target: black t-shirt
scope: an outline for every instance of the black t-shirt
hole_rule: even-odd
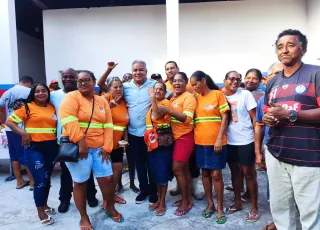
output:
[[[316,124],[307,123],[297,120],[296,122],[282,121],[275,127],[271,127],[269,131],[270,138],[267,145],[270,153],[279,160],[283,162],[298,166],[316,167],[320,167],[320,123]],[[289,77],[284,77],[282,72],[278,73],[275,77],[270,80],[267,85],[264,103],[264,112],[269,108],[269,99],[274,103],[281,104],[285,109],[297,111],[315,109],[320,107],[320,66],[303,64],[294,74]]]

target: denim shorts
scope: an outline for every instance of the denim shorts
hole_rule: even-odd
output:
[[[159,147],[155,149],[148,153],[148,164],[150,168],[149,173],[150,171],[150,177],[151,181],[159,185],[167,185],[169,181],[173,180],[172,163],[172,146],[167,146],[169,147]]]
[[[27,164],[27,160],[25,154],[25,150],[23,146],[22,145],[22,137],[12,131],[6,131],[6,134],[8,142],[9,153],[11,162],[14,161],[18,161],[21,165],[25,165]]]
[[[195,145],[196,163],[197,167],[204,169],[218,170],[223,169],[226,167],[227,155],[227,150],[226,146],[222,146],[222,151],[218,153],[217,154],[214,150],[214,146],[209,146]]]
[[[107,164],[106,162],[102,163],[102,156],[98,156],[99,150],[100,152],[101,147],[97,148],[90,148],[89,146],[88,151],[88,155],[87,159],[79,159],[78,163],[66,162],[66,163],[71,175],[74,182],[78,183],[82,183],[88,180],[89,179],[91,170],[92,170],[95,177],[97,178],[101,177],[105,177],[113,175],[112,166],[110,160]]]

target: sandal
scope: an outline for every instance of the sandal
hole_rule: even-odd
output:
[[[95,229],[91,226],[93,225],[88,225],[90,226],[80,226],[80,230],[93,230]]]
[[[226,208],[225,213],[229,214],[233,214],[234,213],[242,210],[243,208],[238,209],[231,207],[233,206],[228,206],[230,207]]]
[[[122,214],[119,213],[115,216],[113,216],[106,211],[105,212],[106,216],[112,219],[114,222],[121,223],[124,221],[124,216],[123,218]]]
[[[205,218],[210,218],[212,215],[216,210],[214,209],[212,210],[206,209],[202,211],[202,216]]]
[[[226,222],[226,218],[225,214],[222,214],[220,217],[217,213],[216,218],[216,223],[221,224],[225,224]]]
[[[255,222],[259,219],[260,215],[259,213],[255,215],[253,215],[249,212],[248,216],[245,217],[246,221],[250,222],[251,223]]]
[[[42,225],[46,225],[44,226],[49,225],[50,225],[54,223],[55,222],[54,219],[49,216],[47,217],[49,218],[40,221]]]
[[[179,209],[179,208],[175,210],[174,215],[178,216],[182,216],[186,214],[192,209],[193,205],[193,204],[190,203],[189,207],[187,209],[183,210],[184,209]]]
[[[156,203],[149,205],[149,209],[148,207],[149,211],[154,211],[159,208],[160,204],[159,206],[159,203]]]
[[[140,192],[140,190],[136,187],[131,188],[130,186],[130,188],[134,193],[139,194]]]
[[[47,215],[52,215],[56,214],[56,212],[54,208],[50,208],[45,210],[44,210]]]
[[[172,205],[172,207],[179,207],[181,205],[182,201],[183,200],[177,200],[179,201],[175,201]],[[194,204],[193,200],[191,203],[192,207]]]
[[[19,190],[30,185],[30,182],[29,181],[25,181],[27,182],[23,185],[19,187],[16,187],[17,190]]]
[[[165,215],[167,209],[165,208],[158,208],[155,213],[156,213],[156,216],[161,216]]]
[[[115,196],[114,202],[120,204],[126,204],[127,203],[125,199],[121,197],[117,196]]]

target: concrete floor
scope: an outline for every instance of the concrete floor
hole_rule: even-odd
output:
[[[114,222],[106,217],[99,207],[87,209],[91,219],[93,226],[96,230],[109,229],[144,230],[193,229],[235,229],[239,230],[256,229],[260,229],[264,226],[272,221],[270,213],[269,205],[266,200],[266,193],[265,172],[258,172],[259,190],[259,209],[261,216],[258,222],[254,223],[247,223],[244,218],[250,210],[250,204],[244,204],[244,210],[228,216],[227,223],[223,225],[216,224],[213,216],[207,220],[201,216],[201,212],[206,206],[206,200],[200,201],[196,201],[194,207],[189,213],[182,217],[176,217],[173,213],[175,209],[171,205],[178,197],[171,197],[168,193],[167,198],[168,209],[166,215],[162,217],[155,216],[153,212],[148,212],[148,202],[138,205],[134,203],[136,194],[128,189],[128,172],[123,175],[123,184],[125,184],[125,191],[122,195],[127,201],[127,205],[116,205],[116,208],[125,216],[125,221],[120,224]],[[8,175],[8,160],[0,160],[0,198],[0,229],[8,229],[12,230],[17,229],[64,229],[68,230],[79,229],[79,216],[76,208],[72,200],[69,211],[63,215],[59,213],[55,215],[56,222],[52,225],[47,227],[42,227],[39,222],[33,200],[33,194],[26,188],[19,190],[15,190],[16,181],[7,182],[3,182]],[[58,168],[53,172],[52,183],[52,188],[50,192],[49,200],[48,204],[57,209],[59,204],[60,172]],[[224,203],[225,207],[233,203],[233,193],[225,190],[225,199]],[[224,169],[223,174],[226,185],[230,184],[230,173],[229,169]],[[101,203],[102,197],[100,191],[98,191],[97,197]],[[199,186],[203,192],[203,185],[199,180]],[[175,182],[168,185],[172,188]]]

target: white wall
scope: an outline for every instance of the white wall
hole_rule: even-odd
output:
[[[19,79],[18,74],[18,65],[17,48],[16,29],[15,6],[15,0],[0,0],[0,54],[1,52],[0,59],[0,84],[12,84],[17,83]]]
[[[43,12],[45,51],[46,68],[47,82],[51,79],[59,76],[58,71],[70,67],[77,69],[87,69],[93,71],[98,78],[103,72],[107,66],[107,61],[114,61],[120,63],[111,75],[121,77],[126,73],[131,71],[131,64],[133,60],[138,59],[146,60],[149,73],[163,68],[166,57],[166,24],[165,5],[159,6],[123,7],[79,9],[59,10],[51,10]]]
[[[305,1],[299,0],[250,0],[248,1],[199,3],[191,4],[180,4],[180,69],[189,75],[199,68],[209,73],[217,82],[221,82],[226,72],[233,69],[239,71],[244,74],[247,69],[255,67],[265,71],[276,60],[275,51],[273,44],[279,32],[289,28],[295,28],[307,33],[307,5]],[[142,59],[147,62],[149,73],[156,72],[164,73],[164,64],[167,60],[166,41],[166,18],[164,5],[156,6],[143,6],[57,10],[44,11],[44,33],[46,68],[47,81],[58,76],[58,71],[70,67],[77,69],[90,69],[98,76],[103,72],[108,61],[113,60],[120,63],[112,75],[121,76],[125,73],[131,71],[131,62],[135,59]]]
[[[44,47],[43,42],[24,33],[20,31],[17,31],[18,54],[19,74],[20,77],[25,75],[29,75],[33,78],[35,82],[46,82],[45,71],[44,51]]]
[[[264,73],[272,63],[277,60],[275,53],[274,42],[277,36],[282,30],[292,28],[298,29],[306,33],[307,24],[306,13],[306,2],[299,0],[252,0],[250,1],[220,2],[214,2],[197,4],[180,4],[180,59],[181,69],[191,74],[198,69],[205,71],[217,82],[221,82],[226,73],[231,70],[236,70],[243,74],[250,68],[259,68]]]
[[[305,59],[309,61],[310,63],[320,65],[320,13],[320,0],[308,0],[307,3],[308,24],[308,40],[309,42],[307,54]]]

